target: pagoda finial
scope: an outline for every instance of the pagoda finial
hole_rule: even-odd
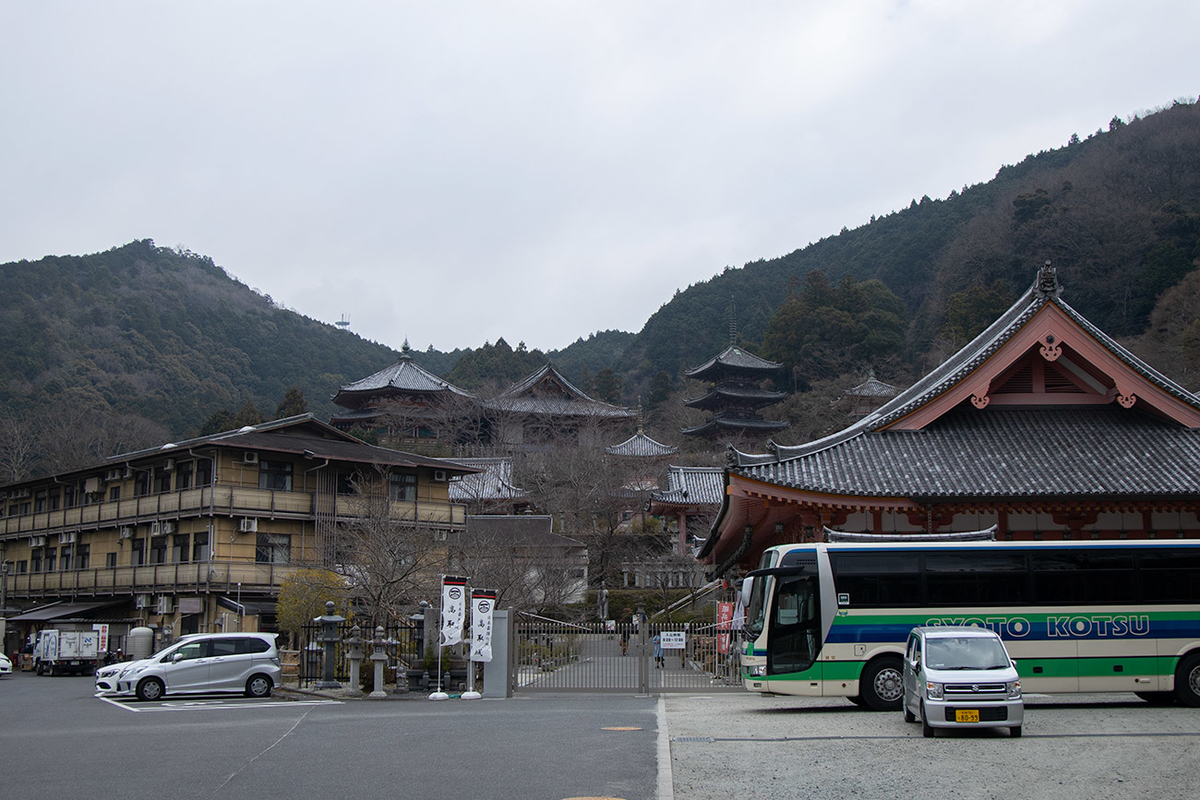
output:
[[[642,401],[639,395],[638,399],[637,412],[637,435],[643,435],[643,410]]]
[[[411,359],[411,353],[412,351],[408,340],[405,338],[401,348],[401,359]]]
[[[1057,298],[1061,292],[1061,284],[1058,282],[1056,270],[1052,264],[1052,260],[1046,260],[1043,267],[1039,270],[1035,286],[1035,290],[1039,297],[1046,298]]]
[[[736,303],[731,295],[729,327],[730,345],[736,345],[737,337]]]

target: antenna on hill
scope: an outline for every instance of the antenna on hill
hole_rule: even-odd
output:
[[[335,325],[343,329],[348,329],[350,325],[350,321],[347,315],[343,314],[340,320],[335,323]]]

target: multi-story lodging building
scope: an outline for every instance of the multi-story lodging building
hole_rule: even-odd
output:
[[[82,625],[91,620],[118,623],[114,636],[129,625],[146,625],[172,635],[240,628],[247,630],[270,628],[282,580],[304,566],[335,567],[345,554],[339,550],[339,531],[379,509],[379,495],[369,502],[360,487],[371,484],[385,501],[386,515],[399,526],[443,541],[447,532],[466,528],[466,507],[450,502],[449,479],[479,470],[453,462],[368,445],[307,414],[118,456],[90,467],[0,487],[0,559],[5,564],[4,595],[9,611],[5,652],[13,652],[35,630],[73,620]]]

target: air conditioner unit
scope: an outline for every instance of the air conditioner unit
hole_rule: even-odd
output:
[[[159,522],[152,522],[150,528],[150,534],[153,536],[158,536],[163,535],[163,524]]]
[[[105,482],[114,482],[122,480],[122,471],[119,469],[109,469],[105,475]]]
[[[45,546],[47,538],[46,535],[37,535],[31,537],[30,541],[31,547],[40,547]]]
[[[163,469],[166,471],[172,471],[175,467],[175,459],[167,459],[164,464]]]
[[[160,528],[163,535],[167,535],[174,534],[177,529],[176,523],[172,522],[162,522]]]
[[[432,479],[436,482],[447,482],[447,472],[444,470],[434,470]]]
[[[131,539],[133,536],[133,528],[129,526],[123,526],[119,528],[119,538],[123,540]]]
[[[259,460],[259,455],[257,452],[247,451],[243,453],[242,463],[249,465],[258,464]]]
[[[69,544],[77,542],[77,532],[63,532],[59,534],[59,544]]]
[[[18,499],[22,499],[30,497],[30,490],[27,488],[23,488],[15,491],[11,496]]]
[[[164,595],[158,597],[156,609],[156,613],[161,614],[169,614],[173,612],[173,597]]]
[[[125,465],[123,472],[123,478],[127,479],[133,477],[134,471],[131,465]]]
[[[97,477],[91,477],[84,480],[84,492],[87,494],[96,494],[100,489],[100,479]]]
[[[258,520],[255,518],[243,518],[240,523],[239,530],[244,533],[257,532],[257,526]]]
[[[135,607],[139,609],[150,607],[151,602],[151,595],[147,594],[139,594],[135,596]]]

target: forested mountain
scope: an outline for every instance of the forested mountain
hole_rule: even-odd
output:
[[[1107,128],[1001,168],[993,181],[952,191],[943,201],[926,198],[778,258],[755,261],[679,291],[637,333],[596,332],[559,352],[544,353],[500,340],[469,351],[411,353],[421,366],[465,388],[486,393],[522,377],[549,360],[585,392],[633,405],[640,396],[654,406],[680,387],[680,374],[719,352],[729,341],[731,321],[743,346],[788,365],[788,389],[836,391],[851,376],[873,370],[900,385],[934,365],[994,318],[1028,284],[1043,261],[1054,261],[1068,302],[1109,332],[1150,355],[1154,365],[1193,388],[1200,366],[1200,282],[1194,271],[1200,257],[1200,105],[1180,103],[1129,122],[1114,118]],[[30,465],[47,446],[33,434],[57,427],[72,439],[95,439],[90,451],[64,458],[78,460],[194,434],[206,425],[295,409],[299,391],[316,416],[327,419],[337,387],[393,364],[400,352],[278,306],[228,275],[209,258],[143,240],[88,256],[49,257],[0,265],[0,470],[47,469],[55,464]],[[814,421],[792,426],[793,436],[835,423],[814,412]],[[830,406],[809,398],[783,412],[794,416]]]
[[[799,289],[806,274],[820,269],[832,285],[849,276],[859,281],[878,279],[902,300],[907,314],[905,357],[911,371],[925,368],[949,342],[940,343],[952,295],[993,289],[1013,298],[1032,281],[1036,268],[1049,259],[1057,266],[1067,301],[1113,335],[1130,336],[1144,332],[1157,297],[1195,267],[1200,251],[1200,105],[1182,102],[1128,123],[1115,117],[1106,130],[1072,137],[1065,146],[1028,156],[1018,164],[1001,167],[992,181],[951,191],[944,201],[923,197],[898,212],[886,214],[854,230],[846,230],[779,258],[750,263],[683,290],[649,319],[618,368],[641,386],[659,369],[673,374],[702,362],[727,344],[731,312],[743,339],[752,347],[761,340],[787,295]]]

